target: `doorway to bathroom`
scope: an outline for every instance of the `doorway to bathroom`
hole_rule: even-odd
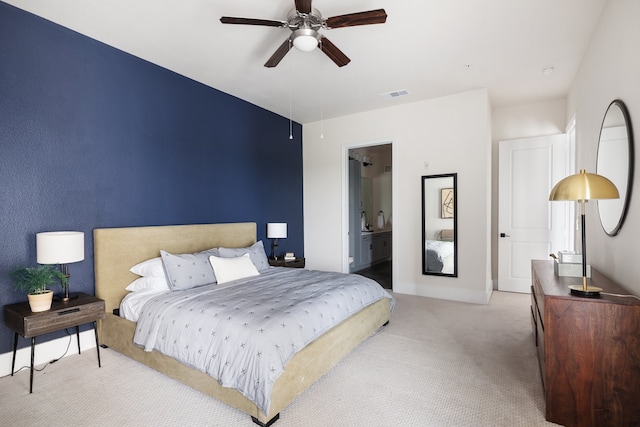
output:
[[[380,283],[384,288],[392,289],[392,238],[393,224],[392,163],[392,143],[382,143],[381,144],[350,148],[348,154],[349,233],[348,271],[368,277]]]

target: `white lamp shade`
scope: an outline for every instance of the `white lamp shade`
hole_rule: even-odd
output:
[[[287,238],[287,223],[267,223],[267,238]]]
[[[36,234],[37,264],[65,264],[84,260],[84,233],[75,231],[59,231],[57,232],[44,232]]]

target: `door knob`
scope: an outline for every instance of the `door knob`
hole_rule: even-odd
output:
[[[500,233],[500,237],[502,238],[509,237],[511,236],[504,233]]]

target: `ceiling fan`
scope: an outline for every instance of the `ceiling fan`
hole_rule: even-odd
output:
[[[313,0],[295,0],[295,8],[290,11],[286,21],[247,18],[229,17],[224,16],[219,20],[225,24],[237,24],[267,26],[289,28],[293,33],[286,39],[263,66],[275,68],[293,46],[302,51],[308,52],[318,47],[332,60],[340,67],[347,65],[351,60],[322,34],[318,30],[384,23],[387,17],[385,10],[380,9],[336,16],[324,19],[319,11],[311,6]]]

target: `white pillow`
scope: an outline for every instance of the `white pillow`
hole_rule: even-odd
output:
[[[164,278],[165,274],[161,258],[157,257],[142,262],[131,267],[130,271],[135,274],[145,277],[160,277]]]
[[[210,256],[209,260],[213,268],[218,283],[220,284],[243,278],[256,276],[260,274],[251,260],[250,256],[248,253],[239,257],[229,258],[223,258],[214,256]]]
[[[169,286],[165,277],[140,277],[129,284],[126,288],[126,290],[133,292],[149,290],[170,290]]]

